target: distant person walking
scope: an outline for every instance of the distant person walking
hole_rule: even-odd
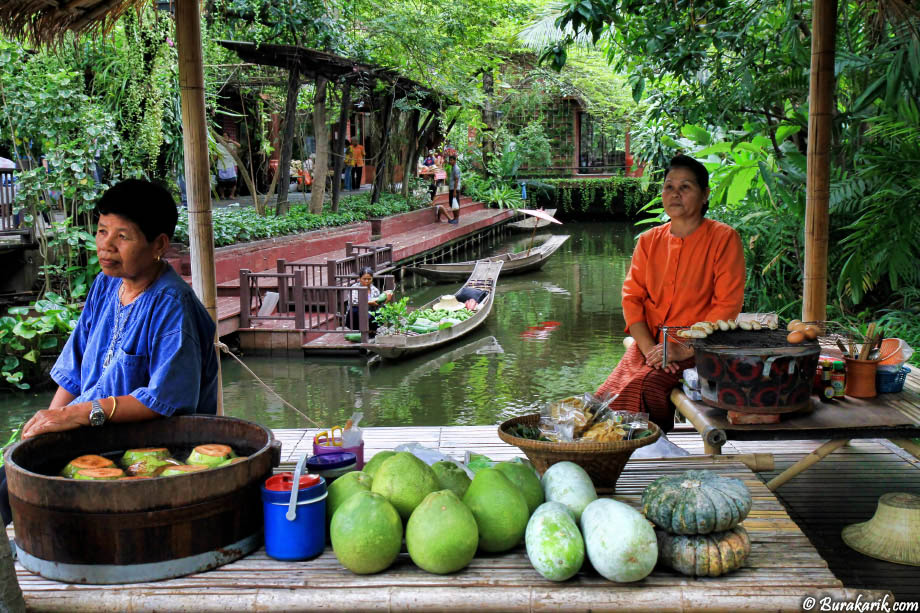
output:
[[[229,149],[221,143],[217,143],[218,156],[217,167],[217,190],[218,198],[223,199],[230,199],[235,198],[237,186],[237,167],[234,159]],[[239,144],[228,139],[232,146],[235,147]]]
[[[344,164],[344,189],[347,191],[352,191],[352,177],[353,155],[353,149],[350,142],[347,138],[345,141]]]
[[[461,170],[457,162],[457,155],[454,153],[450,153],[448,158],[447,173],[448,195],[448,201],[453,214],[453,218],[449,223],[458,224],[460,208],[459,203],[461,184]]]
[[[353,165],[351,169],[353,175],[352,180],[353,189],[358,190],[360,189],[363,175],[363,170],[365,158],[365,147],[359,142],[352,145],[352,163]]]

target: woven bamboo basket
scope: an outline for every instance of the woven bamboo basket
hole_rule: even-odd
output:
[[[522,424],[535,427],[539,425],[540,414],[531,414],[510,419],[502,423],[498,429],[499,436],[504,442],[520,448],[541,475],[553,464],[563,461],[569,461],[579,465],[589,474],[595,486],[613,488],[627,461],[636,449],[654,443],[661,435],[661,431],[655,423],[649,421],[649,428],[653,434],[641,439],[610,442],[580,442],[562,443],[524,439],[509,434],[506,430],[517,424]]]

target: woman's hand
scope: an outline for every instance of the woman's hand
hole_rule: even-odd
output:
[[[688,358],[692,357],[694,353],[691,347],[678,344],[673,342],[669,342],[668,349],[668,364],[663,370],[672,374],[678,373],[680,369],[677,363]],[[645,353],[646,363],[650,367],[658,369],[662,369],[663,353],[663,344],[657,344]]]
[[[53,407],[36,412],[23,428],[22,439],[27,439],[45,433],[66,431],[89,425],[89,412],[92,404],[87,402],[60,407]]]

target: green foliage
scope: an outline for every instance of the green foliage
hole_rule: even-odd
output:
[[[406,330],[406,320],[408,313],[409,296],[397,300],[388,302],[381,306],[373,312],[374,319],[380,326],[388,328],[393,333],[404,333]]]
[[[654,197],[655,189],[649,187],[647,179],[621,176],[599,178],[542,178],[539,182],[553,187],[555,191],[554,201],[546,205],[560,209],[564,212],[585,212],[600,200],[600,205],[609,213],[631,215],[638,212]],[[579,206],[577,210],[575,206],[575,195]],[[622,210],[616,206],[622,202]],[[528,180],[528,189],[532,186]]]
[[[9,438],[0,451],[0,467],[2,467],[4,463],[4,455],[5,449],[14,443],[20,440],[22,430],[26,422],[21,422],[11,434]]]
[[[57,354],[76,325],[81,307],[75,304],[68,304],[64,298],[49,291],[43,299],[37,301],[28,307],[13,307],[8,310],[8,315],[0,317],[0,357],[0,378],[7,385],[17,389],[29,389],[33,383],[45,380],[51,357]]]
[[[411,196],[408,200],[396,194],[382,194],[378,204],[371,204],[369,192],[342,197],[338,212],[332,212],[328,202],[322,215],[311,214],[307,205],[292,205],[287,215],[278,217],[270,213],[266,216],[261,216],[251,207],[230,206],[213,211],[213,222],[215,246],[222,246],[344,225],[367,220],[371,218],[387,216],[428,207],[427,194]],[[173,241],[188,244],[188,210],[181,209]]]

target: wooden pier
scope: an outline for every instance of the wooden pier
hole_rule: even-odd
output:
[[[30,611],[228,611],[243,610],[288,611],[333,608],[342,611],[386,610],[579,611],[801,611],[804,597],[873,602],[887,595],[902,600],[920,600],[920,588],[915,568],[873,560],[846,548],[839,539],[840,526],[871,517],[878,495],[887,491],[919,491],[920,464],[894,445],[878,440],[857,440],[824,461],[825,467],[809,471],[775,494],[764,483],[817,446],[815,441],[758,443],[729,441],[722,457],[701,456],[703,443],[697,433],[686,429],[670,435],[672,441],[695,456],[678,459],[631,460],[619,480],[615,498],[636,506],[644,486],[660,475],[701,467],[743,479],[754,496],[753,510],[744,523],[752,538],[752,553],[743,569],[722,578],[691,579],[660,568],[639,583],[619,584],[606,581],[587,566],[574,578],[564,583],[549,583],[532,570],[522,546],[502,555],[478,555],[467,569],[445,577],[418,570],[404,552],[390,569],[375,575],[357,576],[341,567],[329,546],[319,558],[302,562],[280,562],[267,557],[263,550],[212,571],[161,582],[112,586],[69,585],[50,581],[16,567]],[[475,427],[374,427],[365,430],[366,458],[404,442],[418,442],[459,459],[467,449],[500,460],[520,455],[519,450],[500,441],[493,426]],[[311,452],[313,430],[286,429],[274,431],[282,443],[282,469],[289,469],[302,454]],[[729,454],[748,454],[756,452],[774,453],[776,470],[756,474]]]

